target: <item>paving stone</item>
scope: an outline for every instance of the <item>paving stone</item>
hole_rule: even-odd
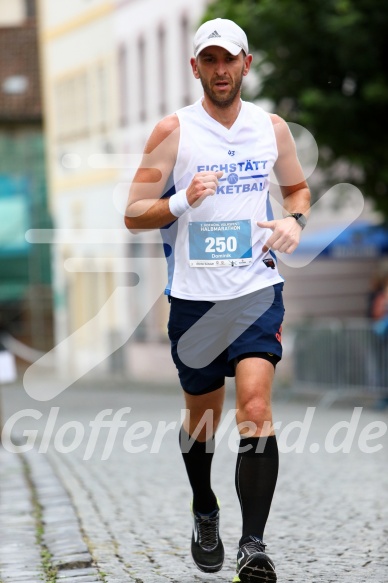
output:
[[[57,578],[61,580],[63,579],[73,577],[71,576],[78,577],[95,577],[99,574],[96,568],[84,568],[82,569],[72,569],[60,570],[58,573]]]
[[[4,578],[3,581],[9,583],[41,583],[44,581],[43,576],[39,578],[31,578],[29,575],[27,578],[21,579],[13,577],[9,578]]]
[[[73,576],[65,578],[57,579],[61,583],[101,583],[101,579],[93,576],[78,576],[76,572]]]
[[[13,579],[16,575],[18,579],[29,580],[32,578],[39,578],[42,574],[42,570],[39,569],[35,570],[11,569],[2,569],[1,574],[3,580]]]
[[[62,545],[58,544],[50,547],[52,553],[54,557],[59,558],[64,557],[68,557],[72,555],[78,555],[88,553],[88,549],[85,544],[81,549],[78,545],[74,546]]]

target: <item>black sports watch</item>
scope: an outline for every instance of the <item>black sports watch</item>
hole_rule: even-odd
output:
[[[287,217],[294,217],[297,222],[302,229],[302,231],[305,227],[307,223],[307,220],[305,216],[301,213],[291,213],[286,216]]]

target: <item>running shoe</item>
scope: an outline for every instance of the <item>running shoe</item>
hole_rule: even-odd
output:
[[[208,573],[213,573],[221,570],[224,559],[224,547],[219,535],[219,502],[218,508],[209,514],[202,514],[197,512],[192,508],[194,523],[191,546],[192,557],[199,570]]]
[[[277,581],[277,577],[275,571],[275,566],[272,560],[265,552],[266,545],[258,538],[254,536],[249,536],[251,540],[241,546],[237,555],[237,573],[232,583],[254,583],[269,582],[273,583]]]

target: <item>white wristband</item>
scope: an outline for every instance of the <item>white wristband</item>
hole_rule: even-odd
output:
[[[190,206],[189,202],[188,202],[186,193],[186,189],[180,190],[169,198],[169,208],[171,213],[178,218],[179,217],[184,214],[184,213]]]

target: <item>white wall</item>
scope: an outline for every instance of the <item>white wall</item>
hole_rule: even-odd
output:
[[[21,25],[25,21],[26,15],[25,3],[24,0],[0,0],[0,26],[17,26]]]

